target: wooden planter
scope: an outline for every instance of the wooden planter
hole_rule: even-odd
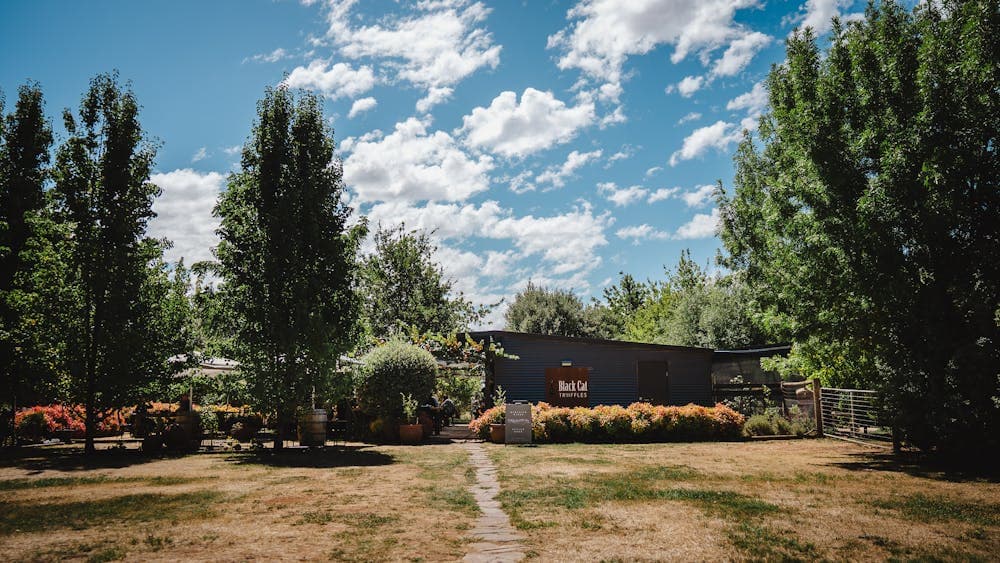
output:
[[[408,445],[414,445],[419,444],[423,441],[424,435],[424,429],[422,424],[401,424],[399,427],[400,438],[402,443]]]
[[[505,443],[505,424],[490,424],[490,440],[495,443]]]
[[[312,412],[302,415],[299,421],[298,434],[300,445],[311,447],[325,446],[327,435],[327,413],[325,409],[313,409]]]

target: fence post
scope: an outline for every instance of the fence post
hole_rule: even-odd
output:
[[[817,433],[818,437],[824,437],[823,424],[823,418],[821,398],[821,382],[817,379],[813,379],[814,409]]]

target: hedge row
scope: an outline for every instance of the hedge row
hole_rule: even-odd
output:
[[[618,406],[577,407],[573,408],[557,407],[541,402],[532,406],[533,441],[540,443],[583,442],[655,442],[728,440],[740,438],[745,418],[739,413],[720,403],[712,408],[691,404],[684,406],[663,406],[646,403],[633,403],[626,408]],[[486,411],[468,425],[471,431],[484,440],[489,438],[490,424],[504,423],[504,406],[497,406]]]

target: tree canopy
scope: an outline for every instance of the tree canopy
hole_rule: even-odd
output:
[[[313,393],[324,393],[336,385],[335,368],[339,355],[351,348],[357,335],[358,300],[354,290],[356,253],[366,227],[346,225],[351,210],[343,201],[342,168],[334,158],[334,140],[324,121],[321,99],[308,93],[296,97],[284,86],[268,90],[258,105],[258,119],[242,153],[242,169],[232,174],[214,212],[221,218],[220,243],[216,250],[228,305],[236,318],[237,336],[234,351],[245,372],[258,407],[278,416],[279,424],[289,420],[295,408],[310,405]],[[280,448],[282,438],[279,433],[275,445]]]
[[[877,386],[906,439],[923,447],[970,449],[996,443],[1000,430],[1000,330],[996,319],[1000,298],[1000,164],[997,135],[1000,128],[1000,10],[996,1],[922,3],[910,12],[890,0],[868,8],[864,20],[835,26],[829,48],[822,50],[810,30],[795,33],[787,42],[787,61],[772,70],[767,80],[771,110],[760,122],[758,138],[746,138],[738,149],[734,194],[722,198],[723,238],[731,268],[742,270],[766,317],[797,341],[798,366],[812,369],[832,382]]]
[[[131,88],[119,85],[116,75],[102,74],[94,78],[80,105],[78,117],[65,110],[64,121],[69,137],[58,151],[55,172],[56,215],[69,231],[62,243],[66,253],[60,290],[70,304],[60,328],[65,336],[65,359],[69,397],[84,401],[87,413],[87,451],[93,451],[93,433],[100,411],[132,402],[153,380],[170,375],[169,356],[189,351],[184,339],[183,314],[164,303],[170,288],[165,265],[161,261],[163,242],[145,237],[147,222],[153,217],[152,204],[160,189],[148,180],[157,150],[145,137],[138,119],[139,106]]]
[[[374,235],[374,251],[360,260],[359,268],[360,291],[362,295],[363,313],[368,332],[376,338],[385,338],[411,330],[421,333],[431,332],[445,334],[455,331],[468,329],[468,325],[482,313],[460,294],[455,294],[453,281],[447,278],[439,264],[434,261],[435,248],[428,233],[416,230],[408,231],[404,224],[393,228],[378,228]]]

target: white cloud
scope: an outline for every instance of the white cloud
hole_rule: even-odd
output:
[[[207,151],[207,148],[203,146],[204,147],[200,147],[192,157],[191,163],[198,162],[207,158],[210,156]]]
[[[713,208],[709,214],[697,214],[687,223],[678,228],[673,238],[681,240],[708,238],[715,236],[718,230],[720,221],[720,217],[718,208]]]
[[[609,157],[605,168],[609,168],[614,163],[620,160],[624,160],[632,157],[636,152],[637,148],[629,144],[625,144],[616,152]]]
[[[550,167],[536,178],[536,182],[540,184],[545,183],[550,183],[553,187],[560,188],[564,186],[566,178],[573,174],[576,170],[589,162],[600,158],[603,151],[599,149],[594,151],[582,153],[575,150],[568,155],[566,160],[561,166],[555,167]]]
[[[257,54],[243,59],[243,63],[251,62],[266,63],[273,63],[291,57],[291,54],[282,48],[278,48],[269,53]]]
[[[416,106],[417,112],[426,113],[433,107],[449,99],[453,93],[453,88],[447,87],[431,87],[426,96],[417,101]]]
[[[482,147],[507,157],[521,157],[570,140],[579,129],[593,123],[595,115],[593,101],[582,103],[572,108],[554,97],[551,92],[544,92],[528,87],[523,93],[519,104],[515,91],[504,91],[496,97],[488,108],[476,107],[470,114],[463,117],[463,125],[459,132],[465,133],[465,142],[472,147]]]
[[[679,162],[699,157],[712,148],[723,150],[727,149],[731,143],[738,141],[741,133],[740,129],[731,123],[725,122],[720,120],[713,124],[697,129],[684,139],[681,149],[674,152],[670,158],[670,165],[674,166]]]
[[[701,118],[702,114],[698,112],[690,112],[677,121],[677,126],[691,121],[695,121]]]
[[[651,204],[674,197],[680,190],[679,188],[675,187],[673,188],[660,188],[650,193],[647,199],[647,203]]]
[[[755,55],[770,43],[772,38],[765,34],[758,32],[750,32],[732,41],[722,56],[715,63],[711,71],[712,77],[722,77],[735,75],[748,65]]]
[[[613,182],[603,182],[598,184],[598,192],[604,195],[607,200],[613,202],[616,206],[623,207],[644,199],[649,194],[648,190],[640,186],[635,185],[628,187],[620,188]]]
[[[566,13],[571,25],[548,38],[548,47],[560,49],[563,53],[558,62],[560,69],[577,68],[592,77],[609,82],[619,82],[623,74],[623,66],[628,56],[646,54],[663,43],[675,46],[670,59],[675,63],[682,61],[692,52],[698,52],[706,60],[712,51],[732,41],[747,36],[748,30],[733,21],[735,13],[739,9],[757,6],[757,0],[582,0]]]
[[[504,252],[492,251],[488,251],[486,261],[481,270],[482,275],[491,278],[502,278],[512,273],[512,271],[517,261],[517,255],[513,250],[503,251]]]
[[[516,194],[520,194],[535,190],[537,186],[530,180],[534,174],[531,170],[525,170],[513,176],[505,176],[498,179],[498,182],[503,183],[508,183],[510,190]]]
[[[360,114],[375,108],[377,105],[377,100],[373,97],[366,97],[354,101],[348,114],[348,118],[351,119]]]
[[[242,150],[242,145],[233,145],[235,146],[225,147],[221,150],[227,155],[232,156],[239,154]]]
[[[811,27],[818,36],[824,34],[832,29],[832,18],[836,17],[841,15],[841,9],[850,8],[856,0],[807,0],[798,14],[790,19],[794,23],[798,23],[799,27]],[[853,19],[854,14],[849,14],[847,19]]]
[[[156,173],[151,176],[150,181],[162,189],[161,195],[154,200],[153,209],[157,216],[150,221],[148,231],[149,235],[156,238],[167,238],[173,240],[173,247],[165,251],[165,258],[172,262],[183,257],[188,265],[198,261],[214,259],[210,250],[219,243],[215,232],[220,221],[211,214],[225,181],[225,175],[216,172],[202,173],[189,169],[179,169],[166,173]]]
[[[453,138],[444,131],[427,132],[429,122],[411,118],[396,124],[394,132],[382,138],[347,140],[341,144],[342,149],[352,151],[344,163],[345,182],[354,189],[360,201],[406,200],[411,201],[429,200],[462,201],[474,194],[489,189],[489,179],[487,174],[493,167],[493,159],[485,154],[474,159],[460,149]]]
[[[461,240],[472,237],[511,241],[518,252],[505,258],[497,257],[492,267],[488,261],[484,269],[496,272],[500,265],[509,268],[514,257],[538,256],[546,265],[546,269],[551,275],[558,276],[591,271],[600,264],[601,259],[596,253],[597,249],[608,244],[603,232],[613,221],[609,213],[595,215],[591,206],[584,202],[567,213],[544,217],[529,215],[518,217],[494,201],[488,201],[478,206],[471,204],[443,204],[432,202],[419,206],[400,201],[374,204],[368,214],[373,224],[394,225],[404,222],[408,227],[432,231],[439,240]]]
[[[610,126],[627,122],[628,119],[624,112],[624,106],[619,105],[610,113],[603,116],[599,122],[599,126],[602,130]]]
[[[632,239],[634,244],[638,244],[640,240],[658,239],[661,240],[670,238],[669,234],[665,232],[657,230],[646,223],[635,226],[631,226],[620,229],[614,234],[622,239]]]
[[[339,62],[331,66],[330,61],[314,60],[306,67],[298,66],[285,78],[284,83],[290,87],[317,90],[330,99],[336,99],[344,97],[352,98],[371,89],[376,83],[374,72],[370,66],[361,66],[355,70],[349,63]]]
[[[766,107],[768,103],[768,95],[764,81],[762,81],[755,84],[750,91],[740,95],[728,102],[726,106],[727,110],[735,111],[738,110],[747,110],[749,115],[759,115]]]
[[[485,225],[495,225],[507,212],[501,208],[496,201],[487,201],[477,206],[473,204],[439,203],[431,201],[421,206],[401,200],[376,203],[371,207],[367,214],[372,224],[395,225],[403,223],[408,227],[435,233],[436,237],[442,240],[462,240],[469,237],[481,236]]]
[[[600,264],[601,259],[596,253],[597,249],[607,244],[603,230],[613,222],[609,213],[594,215],[590,205],[585,203],[568,213],[547,217],[535,217],[530,215],[522,217],[509,217],[501,220],[488,232],[483,234],[495,238],[511,238],[518,249],[526,256],[538,255],[551,266],[547,270],[553,275],[563,275],[573,272],[590,272]]]
[[[690,97],[701,88],[704,82],[704,78],[702,77],[687,76],[678,83],[676,87],[679,94],[684,97]]]
[[[679,196],[685,203],[689,207],[700,207],[709,201],[713,195],[716,187],[712,185],[701,185],[691,191],[683,193]]]
[[[663,168],[659,166],[653,166],[646,170],[645,174],[645,177],[650,177],[663,170]]]
[[[598,96],[600,100],[608,102],[618,103],[620,97],[623,92],[623,89],[620,83],[616,82],[610,82],[602,85],[598,91]]]
[[[481,26],[491,10],[479,2],[470,3],[466,0],[424,1],[417,3],[411,14],[385,16],[372,25],[355,25],[356,18],[351,12],[357,0],[330,0],[327,6],[328,40],[337,47],[341,55],[354,59],[365,58],[379,60],[383,67],[394,72],[395,78],[429,90],[452,86],[482,67],[495,68],[499,62],[501,47],[493,44],[492,35]]]

